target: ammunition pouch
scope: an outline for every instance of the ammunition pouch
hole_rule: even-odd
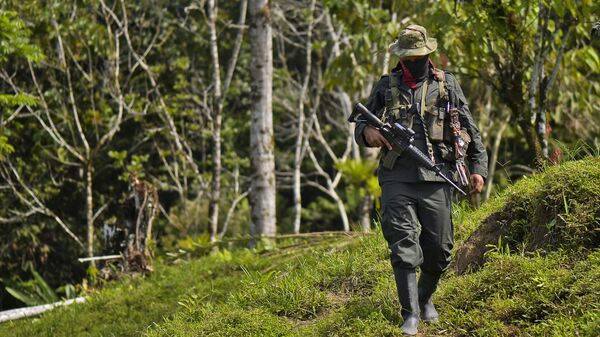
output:
[[[411,105],[401,104],[399,98],[400,94],[398,88],[389,88],[386,92],[386,107],[384,113],[383,120],[384,122],[389,121],[398,122],[402,125],[407,128],[412,128],[414,119],[414,111],[411,111]]]
[[[456,161],[456,156],[459,151],[455,147],[455,137],[450,124],[450,115],[446,110],[450,97],[446,83],[445,73],[442,70],[434,69],[434,75],[438,85],[438,98],[433,102],[428,98],[429,104],[425,107],[424,112],[423,120],[428,133],[428,141],[433,145],[434,151],[438,152],[443,160],[450,161]],[[401,79],[401,74],[390,74],[390,84],[385,93],[385,109],[382,118],[383,122],[397,122],[409,129],[413,127],[416,112],[416,109],[411,109],[412,105],[403,104],[399,87]],[[399,155],[393,151],[383,150],[382,163],[385,168],[392,169]],[[460,134],[464,144],[463,148],[465,153],[471,139],[465,128],[461,128]]]
[[[394,165],[396,161],[399,156],[396,152],[388,150],[383,150],[385,151],[383,154],[382,158],[382,162],[383,166],[387,169],[393,169]]]
[[[427,129],[429,133],[429,138],[433,144],[444,141],[444,124],[445,112],[444,108],[440,108],[434,105],[426,108],[426,112],[424,120],[425,120]]]

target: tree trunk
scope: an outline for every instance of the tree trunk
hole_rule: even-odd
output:
[[[526,140],[529,148],[530,158],[532,158],[532,162],[537,168],[543,163],[544,159],[541,144],[539,140],[536,128],[534,125],[530,124],[528,119],[524,119],[519,122],[520,128],[523,133]],[[518,117],[518,114],[512,114]]]
[[[367,192],[360,204],[360,221],[363,232],[367,233],[370,232],[371,226],[371,218],[370,216],[373,204],[373,196]]]
[[[350,232],[350,224],[345,207],[344,203],[335,190],[336,189],[330,188],[330,194],[336,203],[337,207],[341,217],[342,221],[343,230],[346,232]]]
[[[305,74],[299,99],[298,112],[297,133],[295,149],[293,176],[294,211],[293,230],[296,234],[300,233],[301,217],[302,204],[301,201],[301,167],[303,159],[304,158],[302,149],[304,142],[304,130],[305,124],[304,103],[310,79],[312,66],[312,44],[313,16],[316,0],[312,0],[310,8],[310,22],[307,30],[305,47],[306,59]]]
[[[86,169],[86,207],[87,229],[87,249],[88,257],[93,257],[94,255],[93,247],[94,241],[94,222],[93,199],[93,187],[92,176],[93,172],[91,160],[88,158]],[[90,265],[95,265],[95,261],[90,261]]]
[[[222,167],[221,162],[221,132],[222,110],[222,95],[221,90],[220,67],[218,52],[216,29],[216,20],[217,10],[215,4],[215,0],[208,0],[208,19],[210,35],[210,50],[213,66],[213,74],[214,96],[212,125],[213,141],[213,147],[212,152],[213,160],[213,164],[211,188],[212,190],[209,208],[211,228],[210,242],[216,241],[218,232],[219,210],[220,191],[221,171]]]
[[[483,200],[484,202],[490,198],[493,185],[494,178],[497,161],[500,146],[503,133],[506,128],[508,124],[508,119],[502,123],[495,137],[489,162],[488,170],[489,170],[487,178],[486,183]]]
[[[276,219],[275,215],[276,205],[274,146],[272,112],[272,77],[273,73],[272,50],[272,33],[270,11],[270,2],[266,0],[252,0],[249,4],[250,23],[251,55],[252,101],[251,124],[251,159],[254,172],[252,179],[250,195],[251,211],[251,236],[273,236],[276,232]]]

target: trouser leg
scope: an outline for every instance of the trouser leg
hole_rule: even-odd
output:
[[[417,212],[421,228],[421,232],[419,240],[425,261],[421,266],[421,274],[418,285],[419,303],[422,319],[428,322],[436,322],[439,316],[432,301],[432,296],[436,289],[441,275],[447,268],[450,262],[451,252],[453,245],[453,231],[451,213],[451,192],[449,186],[445,184],[430,183],[423,187],[417,203]]]
[[[453,232],[451,216],[451,191],[447,184],[441,183],[389,183],[382,186],[382,230],[391,251],[390,257],[394,270],[399,298],[403,309],[402,314],[405,319],[402,329],[405,334],[415,333],[419,318],[419,311],[422,318],[433,323],[439,318],[431,299],[432,295],[435,291],[441,274],[447,269],[450,261],[450,255],[453,244]],[[421,266],[421,276],[419,283],[418,290],[411,288],[410,275],[417,266]],[[412,303],[410,295],[416,293],[418,298],[417,304]],[[421,224],[421,233],[419,234],[418,222]]]
[[[393,266],[398,266],[402,268],[415,268],[423,263],[423,254],[419,245],[419,232],[417,220],[417,198],[415,198],[412,184],[402,183],[386,183],[381,186],[382,190],[381,202],[382,206],[382,231],[390,250],[390,259]]]
[[[447,269],[451,259],[451,252],[453,245],[453,232],[451,204],[451,190],[449,185],[444,183],[421,183],[417,200],[417,214],[421,227],[421,232],[419,238],[419,243],[423,256],[423,263],[421,266],[421,270],[431,274],[441,274]]]
[[[407,335],[416,335],[419,319],[418,289],[415,268],[423,262],[423,256],[418,243],[418,229],[416,209],[416,199],[412,197],[413,191],[410,184],[394,183],[382,185],[382,228],[383,234],[388,243],[390,250],[390,257],[392,264],[400,303],[402,308],[401,313],[404,321],[401,327],[402,332]]]
[[[453,244],[453,233],[451,207],[451,189],[446,183],[421,182],[423,183],[387,183],[381,186],[382,190],[382,231],[391,251],[390,258],[393,265],[399,265],[404,268],[415,268],[421,265],[421,269],[432,274],[441,274],[447,269],[450,261]],[[421,225],[421,233],[419,234],[418,221]]]

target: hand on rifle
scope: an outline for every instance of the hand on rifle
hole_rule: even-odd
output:
[[[473,194],[482,192],[484,183],[484,180],[482,176],[478,174],[471,174],[470,177],[472,189],[471,188],[470,194]]]
[[[372,147],[380,147],[387,146],[388,150],[392,150],[392,146],[384,136],[380,132],[380,131],[373,127],[368,125],[365,128],[363,132],[364,137],[367,144]]]

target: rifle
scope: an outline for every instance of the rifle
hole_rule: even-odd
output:
[[[357,103],[354,107],[352,113],[348,119],[349,123],[364,122],[377,129],[388,141],[392,146],[392,150],[399,155],[405,152],[419,163],[418,164],[434,172],[463,195],[468,195],[460,188],[451,180],[442,173],[440,167],[435,165],[429,157],[424,154],[416,147],[412,143],[414,140],[414,131],[405,127],[398,123],[384,123],[361,103]],[[356,120],[359,115],[366,119]]]

